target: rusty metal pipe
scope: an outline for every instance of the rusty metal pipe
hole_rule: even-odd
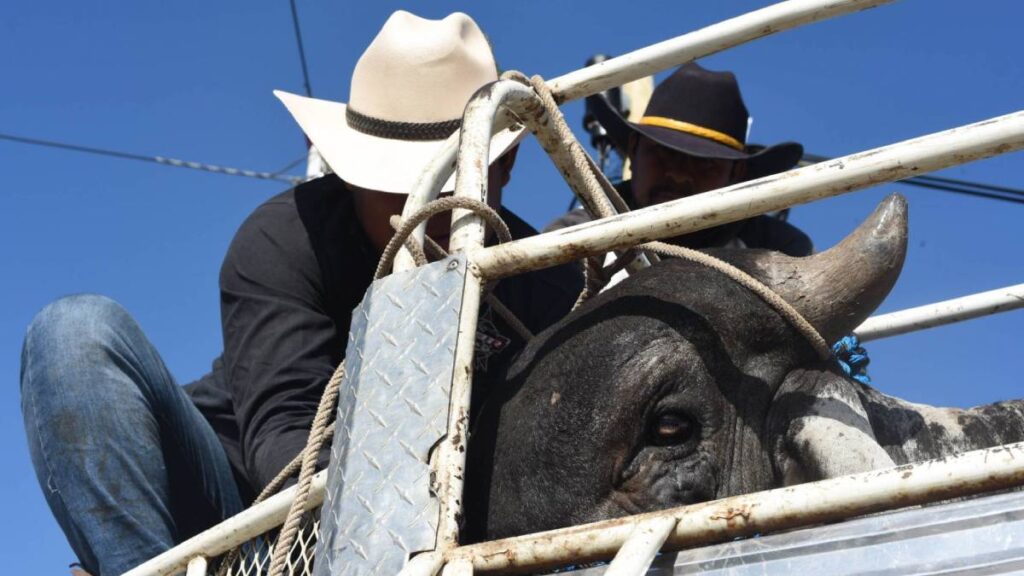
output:
[[[1024,482],[1024,442],[969,452],[934,460],[729,498],[656,512],[462,547],[449,553],[448,560],[465,559],[472,561],[478,572],[523,572],[608,559],[620,549],[638,526],[658,518],[674,518],[677,522],[667,539],[664,552],[730,540],[734,538],[842,520],[861,515],[1021,486]]]

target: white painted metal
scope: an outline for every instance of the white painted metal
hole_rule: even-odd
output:
[[[445,565],[441,576],[473,576],[474,570],[472,563],[465,559],[457,559]]]
[[[469,267],[466,272],[459,327],[455,350],[455,362],[451,387],[446,438],[439,445],[435,468],[440,509],[436,545],[436,549],[443,552],[458,546],[459,523],[462,507],[463,484],[468,436],[469,411],[476,335],[483,281],[474,268]],[[461,132],[458,164],[456,174],[455,195],[483,201],[487,200],[487,161],[491,138],[490,126],[500,104],[512,95],[523,91],[515,89],[513,82],[499,82],[492,85],[490,90],[480,92],[468,103],[464,117],[471,118],[481,115],[488,120],[476,128],[464,126]],[[483,247],[485,236],[484,225],[480,217],[466,210],[454,210],[449,246],[451,251],[470,254]],[[478,169],[471,169],[467,157],[474,156],[484,159]]]
[[[458,150],[460,133],[456,132],[447,139],[442,148],[425,168],[418,179],[414,189],[410,193],[404,206],[402,218],[408,218],[420,208],[438,197],[440,191],[455,169],[456,155]],[[416,267],[415,261],[407,249],[403,247],[396,256],[394,266],[395,271],[411,270]],[[410,237],[423,245],[427,222],[424,222],[417,227]]]
[[[925,329],[1008,311],[1024,307],[1024,283],[922,306],[871,317],[854,331],[861,341],[868,341]]]
[[[440,571],[444,562],[443,555],[438,552],[429,552],[420,554],[412,558],[401,571],[398,576],[433,576]]]
[[[478,572],[530,567],[534,569],[594,561],[613,557],[639,525],[655,518],[674,518],[678,522],[666,541],[665,550],[674,550],[751,535],[840,520],[871,513],[1009,488],[1024,484],[1024,442],[969,452],[934,460],[756,493],[662,511],[462,547],[450,552],[449,559],[470,559]]]
[[[555,99],[561,103],[588,96],[618,85],[624,84],[681,64],[734,47],[755,39],[802,25],[875,7],[893,0],[789,0],[760,9],[657,44],[652,45],[564,75],[549,81]],[[402,217],[407,219],[417,210],[435,198],[454,169],[459,137],[457,132],[448,139],[440,152],[424,170],[406,202]],[[396,257],[395,269],[399,271],[410,269],[416,264],[404,248]],[[516,119],[501,114],[493,125],[492,133],[512,125]],[[411,237],[422,244],[426,224],[417,228]]]
[[[447,435],[439,445],[435,473],[439,485],[436,493],[439,497],[440,511],[436,544],[438,550],[445,551],[458,545],[459,518],[461,514],[466,452],[469,429],[469,411],[476,333],[483,283],[481,277],[471,267],[466,271],[461,313],[459,322],[447,425]],[[482,245],[481,241],[472,244]]]
[[[815,22],[875,7],[892,0],[791,0],[782,2],[717,23],[679,37],[649,46],[552,79],[548,82],[560,103],[584,97],[658,72],[677,65],[728,49],[765,36]]]
[[[206,576],[207,572],[207,561],[205,557],[201,556],[197,556],[188,562],[186,576]]]
[[[890,313],[869,319],[855,331],[863,341],[930,328],[953,322],[1024,307],[1024,284],[1021,284],[937,303]],[[236,517],[201,534],[159,557],[131,571],[128,575],[170,574],[181,570],[195,555],[216,556],[238,543],[246,541],[276,527],[283,521],[294,489],[290,489],[267,502],[245,512],[245,518]],[[315,480],[310,495],[312,508],[322,502],[325,482],[322,471]],[[410,572],[409,574],[434,574],[440,569],[440,558],[421,553],[405,570],[414,570],[432,557],[438,562],[433,572]],[[229,534],[231,540],[224,540]]]
[[[125,573],[124,576],[163,576],[180,573],[192,559],[198,556],[216,557],[231,549],[279,526],[283,523],[297,488],[293,486],[203,532]],[[327,472],[323,470],[314,476],[306,509],[315,508],[322,503]]]
[[[1007,115],[835,159],[830,161],[704,193],[604,219],[483,249],[469,256],[485,277],[490,280],[577,260],[586,255],[595,255],[653,240],[684,234],[799,204],[846,193],[880,183],[892,181],[1024,148],[1024,110]]]
[[[667,516],[655,518],[636,525],[633,532],[622,546],[605,572],[603,576],[639,576],[646,573],[651,563],[677,524],[676,517]]]

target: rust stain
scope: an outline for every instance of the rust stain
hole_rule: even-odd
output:
[[[753,512],[753,505],[747,504],[742,504],[735,507],[731,506],[714,512],[709,516],[709,520],[725,520],[728,527],[733,528],[748,523]],[[742,518],[742,524],[738,519]]]

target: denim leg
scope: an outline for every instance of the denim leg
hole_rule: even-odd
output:
[[[171,376],[154,348],[128,313],[111,299],[92,294],[61,298],[39,313],[28,329],[22,353],[21,384],[23,414],[33,465],[48,503],[81,563],[94,575],[120,574],[189,536],[182,526],[200,516],[208,525],[239,512],[243,507],[227,458],[213,430]]]

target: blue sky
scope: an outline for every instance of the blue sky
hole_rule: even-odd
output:
[[[8,574],[59,574],[74,557],[49,513],[30,466],[19,407],[18,374],[22,333],[34,314],[51,299],[75,292],[99,292],[117,299],[134,314],[181,383],[203,374],[220,350],[217,275],[222,256],[239,222],[260,203],[286,185],[0,142],[1,197],[6,208],[0,212],[0,377],[0,447],[5,458],[0,549]],[[0,6],[0,132],[260,170],[275,170],[304,154],[303,138],[270,90],[303,91],[288,2],[94,3],[40,0]],[[754,120],[751,141],[765,143],[796,139],[817,155],[841,155],[1020,110],[1024,83],[1018,39],[1024,4],[1014,1],[906,0],[858,14],[775,35],[703,60],[706,67],[735,70]],[[502,67],[554,77],[578,67],[594,52],[619,54],[768,4],[751,1],[399,3],[298,1],[314,95],[345,101],[353,64],[391,11],[402,7],[432,18],[460,9],[472,15],[491,38]],[[888,185],[794,209],[791,219],[824,249],[852,229],[886,193],[901,191],[911,206],[911,246],[903,274],[882,312],[1023,282],[1024,206],[898,185]],[[1013,313],[870,344],[872,376],[878,388],[919,402],[965,406],[1023,395],[1017,362],[1024,312]],[[570,194],[537,145],[524,144],[505,202],[538,228],[560,214]],[[946,170],[941,175],[1024,188],[1021,152]],[[582,110],[578,102],[563,109],[577,131]]]

